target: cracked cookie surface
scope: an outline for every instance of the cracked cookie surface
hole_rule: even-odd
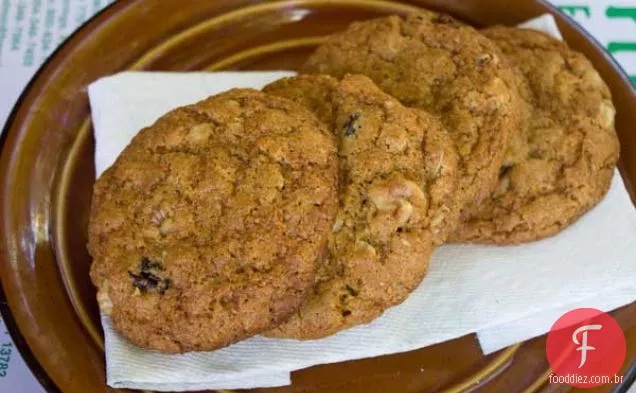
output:
[[[323,337],[352,326],[369,322],[391,306],[401,303],[417,286],[426,273],[430,256],[436,245],[441,243],[456,224],[458,211],[454,196],[457,186],[457,158],[452,141],[438,119],[420,110],[403,107],[398,101],[381,91],[365,76],[345,76],[342,81],[323,75],[305,75],[274,82],[263,89],[268,93],[288,98],[314,109],[333,130],[337,139],[340,164],[339,210],[328,243],[327,259],[319,269],[314,289],[297,313],[281,326],[265,334],[274,337],[309,339]]]
[[[468,219],[459,226],[452,240],[459,241],[505,244],[533,241],[559,232],[600,201],[608,190],[619,155],[619,145],[614,126],[615,111],[608,88],[592,65],[583,55],[568,48],[564,43],[538,31],[504,27],[493,27],[482,31],[485,35],[498,44],[518,74],[518,90],[523,100],[523,126],[512,136],[500,172],[499,183],[493,195],[480,206],[470,211]]]
[[[459,156],[460,185],[457,197],[461,206],[470,207],[489,195],[496,185],[498,172],[509,136],[519,123],[519,101],[513,88],[515,78],[496,45],[471,27],[461,23],[446,15],[425,12],[404,18],[393,16],[351,24],[346,31],[332,36],[314,52],[303,68],[303,72],[329,74],[340,78],[347,73],[363,74],[369,77],[385,92],[395,97],[405,105],[420,108],[440,117],[454,140]]]
[[[334,136],[310,111],[288,100],[247,89],[236,89],[169,112],[151,126],[140,131],[111,167],[98,180],[94,189],[89,228],[89,250],[94,259],[91,272],[102,310],[109,314],[116,329],[138,346],[166,352],[179,352],[219,348],[277,326],[298,308],[313,284],[318,263],[322,262],[337,209],[337,152]]]

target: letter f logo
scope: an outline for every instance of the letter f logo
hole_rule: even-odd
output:
[[[576,349],[577,351],[581,351],[581,362],[578,368],[580,368],[585,364],[586,360],[586,354],[588,350],[595,350],[596,348],[587,345],[588,330],[600,330],[603,326],[599,324],[597,325],[586,325],[582,326],[575,330],[572,336],[572,339],[574,343],[581,346]],[[578,341],[577,336],[582,331],[582,341],[580,342]]]

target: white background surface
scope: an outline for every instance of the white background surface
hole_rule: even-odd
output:
[[[18,96],[32,75],[58,44],[62,41],[80,24],[112,0],[0,0],[0,124],[3,124]],[[584,26],[605,46],[612,49],[617,59],[629,74],[636,75],[636,0],[551,0],[558,5],[575,7],[568,10],[578,22]],[[0,393],[38,393],[44,391],[34,379],[18,354],[17,349],[13,348],[4,377],[0,376]],[[0,318],[0,345],[12,342]],[[629,391],[636,393],[636,386]],[[0,359],[0,369],[4,359]]]

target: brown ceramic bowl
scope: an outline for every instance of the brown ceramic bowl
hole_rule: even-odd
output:
[[[591,59],[611,88],[618,111],[616,122],[622,145],[621,169],[633,195],[636,179],[636,133],[631,129],[636,122],[636,92],[615,62],[579,26],[542,1],[525,0],[511,3],[494,0],[429,0],[397,2],[362,0],[308,0],[269,2],[245,0],[189,1],[176,0],[125,0],[114,3],[82,27],[57,50],[29,84],[12,113],[3,134],[0,167],[1,212],[0,241],[0,276],[6,299],[2,304],[3,316],[24,356],[47,390],[54,392],[75,393],[113,391],[105,385],[103,344],[94,293],[87,274],[91,260],[85,248],[88,209],[94,180],[93,145],[86,86],[97,78],[127,69],[163,70],[288,69],[297,67],[324,35],[344,28],[350,22],[382,15],[407,13],[419,6],[445,11],[478,26],[500,23],[512,25],[545,12],[553,12],[568,43]],[[409,353],[310,368],[292,374],[293,386],[265,391],[274,392],[492,392],[569,392],[568,386],[546,385],[549,370],[544,353],[545,338],[538,338],[484,358],[473,335]],[[615,312],[627,335],[629,360],[636,357],[636,304]],[[608,386],[590,391],[605,392],[612,388]]]

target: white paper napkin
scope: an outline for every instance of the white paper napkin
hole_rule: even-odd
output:
[[[289,372],[314,365],[409,351],[476,332],[484,352],[488,353],[520,341],[544,334],[562,313],[571,309],[586,306],[608,311],[636,300],[636,212],[617,171],[608,195],[598,206],[556,237],[521,246],[446,245],[438,249],[433,256],[429,274],[415,292],[402,304],[389,310],[369,325],[356,327],[321,340],[301,341],[255,337],[214,352],[165,355],[134,347],[113,330],[107,317],[103,319],[106,342],[107,381],[110,386],[155,390],[231,389],[276,386],[290,384]],[[89,91],[95,133],[97,175],[107,168],[139,129],[150,124],[166,111],[233,87],[259,87],[290,73],[284,72],[260,72],[256,73],[124,73],[101,79],[90,86]],[[551,17],[539,19],[533,26],[540,28],[554,23]]]

